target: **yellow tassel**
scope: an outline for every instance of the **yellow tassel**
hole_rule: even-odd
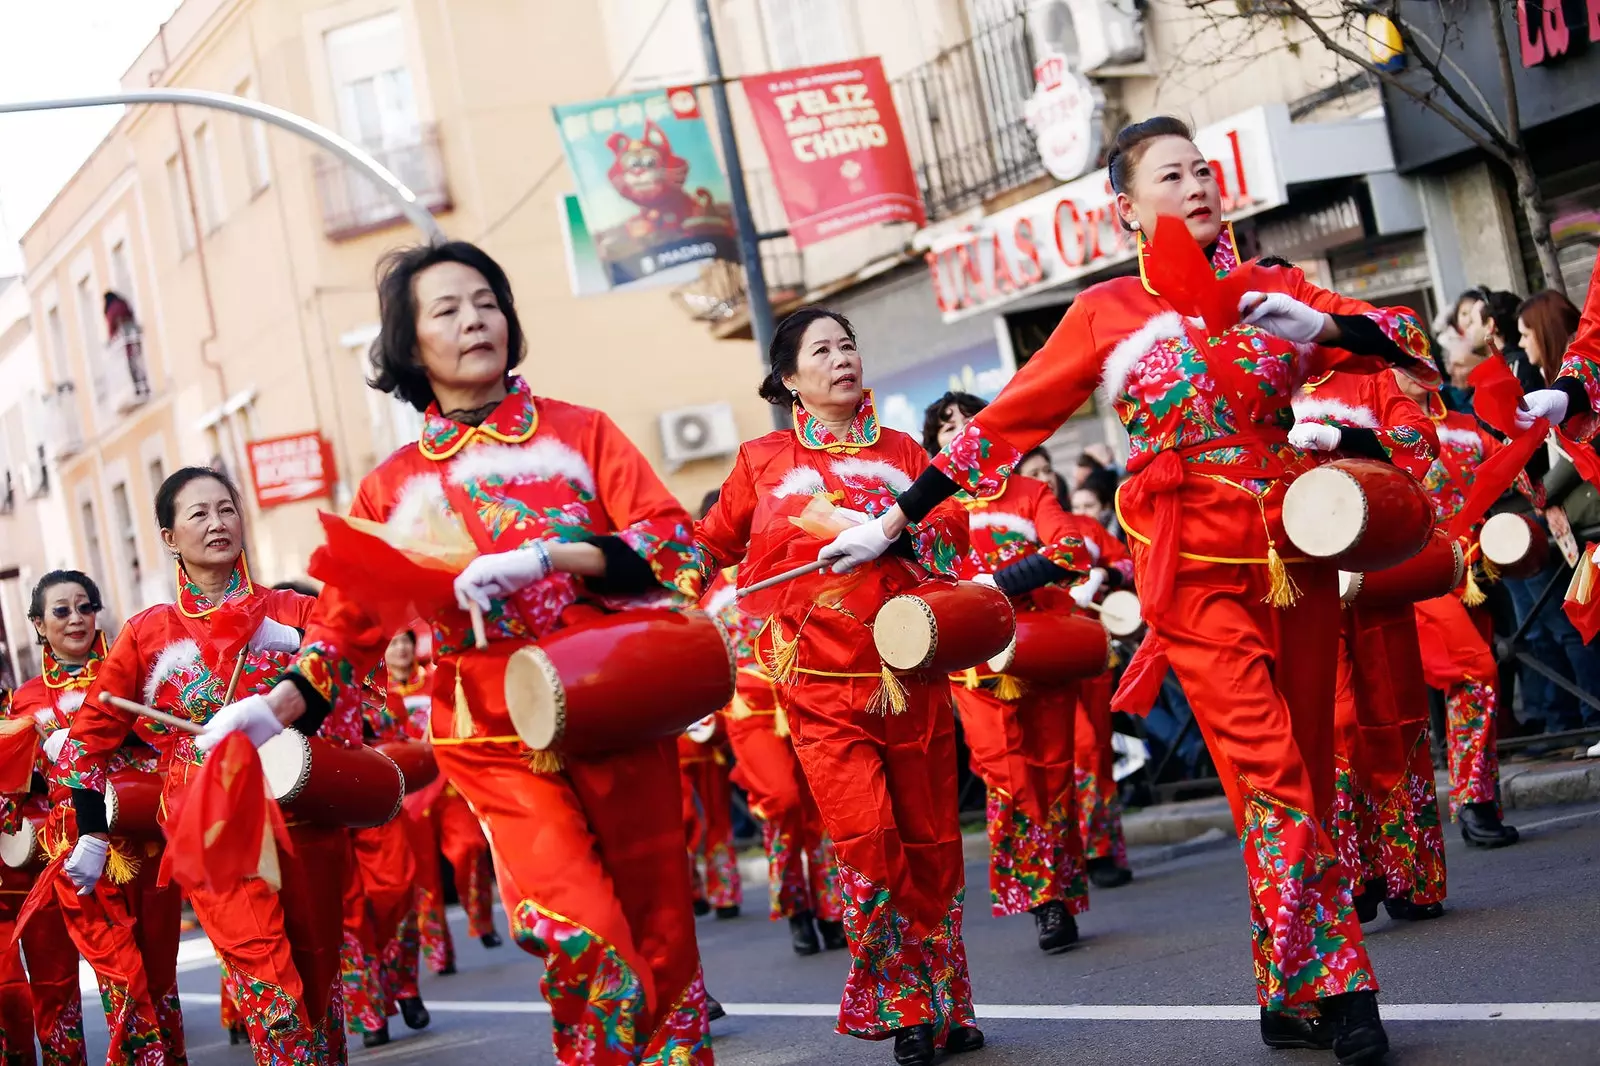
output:
[[[784,638],[781,628],[774,620],[771,625],[771,647],[767,654],[767,668],[774,685],[784,685],[790,683],[797,665],[798,651],[798,631],[793,638]]]
[[[1476,566],[1468,566],[1466,573],[1465,589],[1461,597],[1463,604],[1469,607],[1477,607],[1484,603],[1487,598],[1476,578]]]
[[[1285,608],[1293,605],[1298,601],[1301,591],[1294,582],[1274,544],[1269,544],[1267,559],[1269,582],[1269,592],[1266,600],[1272,607]]]
[[[525,757],[526,762],[532,772],[540,774],[553,773],[559,773],[564,767],[564,763],[559,753],[550,749],[530,749]]]
[[[104,870],[112,883],[119,885],[127,884],[134,880],[140,869],[139,860],[124,853],[115,846],[111,846],[108,851]]]
[[[791,734],[786,712],[781,703],[776,703],[774,709],[774,735],[780,738],[788,738]]]
[[[453,737],[457,739],[471,737],[474,732],[474,725],[469,705],[465,695],[463,683],[458,671],[456,678],[454,698],[454,714],[452,732]]]
[[[749,706],[736,692],[731,702],[727,713],[729,718],[733,720],[746,720],[754,713]]]
[[[1486,582],[1493,582],[1499,580],[1500,574],[1497,567],[1485,556],[1480,555],[1479,564],[1481,566],[1484,576]]]
[[[994,694],[997,698],[1007,701],[1015,701],[1021,698],[1025,691],[1025,687],[1021,680],[1009,674],[1000,674],[997,679]]]
[[[881,668],[880,677],[880,684],[867,703],[866,710],[870,713],[882,713],[901,714],[907,709],[907,697],[904,687],[885,663]]]
[[[976,667],[969,667],[965,672],[963,684],[966,689],[971,690],[977,690],[981,685],[979,674]]]

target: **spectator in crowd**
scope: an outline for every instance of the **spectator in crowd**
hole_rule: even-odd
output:
[[[1025,454],[1019,462],[1017,472],[1022,476],[1029,477],[1039,480],[1049,481],[1054,473],[1052,460],[1048,452],[1042,447],[1038,447]]]
[[[1093,519],[1098,522],[1120,540],[1126,539],[1116,519],[1114,505],[1114,490],[1108,494],[1102,484],[1086,484],[1072,491],[1070,499],[1070,511],[1074,514]]]
[[[1460,295],[1452,308],[1436,325],[1439,359],[1447,379],[1440,394],[1450,410],[1471,412],[1470,391],[1466,377],[1488,354],[1488,334],[1480,310],[1487,297],[1488,288],[1481,286],[1466,290]]]

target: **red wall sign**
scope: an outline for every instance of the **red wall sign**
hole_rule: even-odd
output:
[[[1526,69],[1563,57],[1586,41],[1600,46],[1600,0],[1518,0],[1516,10],[1520,42],[1520,59]]]
[[[301,500],[330,497],[335,479],[335,465],[330,444],[317,433],[308,433],[252,442],[247,447],[258,507],[264,509]]]

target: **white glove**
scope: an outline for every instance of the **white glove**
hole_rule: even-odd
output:
[[[59,759],[61,751],[67,739],[69,731],[63,728],[57,728],[43,742],[42,749],[48,763],[53,764]]]
[[[221,708],[205,725],[203,734],[195,742],[200,751],[208,751],[222,741],[227,734],[237,731],[243,731],[255,747],[259,747],[268,740],[282,732],[284,727],[263,695],[252,695]]]
[[[817,557],[822,561],[833,561],[832,571],[836,573],[844,573],[861,564],[878,558],[891,546],[895,539],[884,532],[882,517],[848,529],[838,534],[833,541],[823,547]]]
[[[1515,414],[1515,421],[1519,429],[1529,429],[1538,418],[1545,418],[1554,425],[1558,425],[1565,420],[1569,404],[1569,399],[1565,392],[1557,389],[1544,389],[1526,393],[1523,398],[1522,402]]]
[[[1076,604],[1082,609],[1092,602],[1104,583],[1106,576],[1106,571],[1101,568],[1093,568],[1086,580],[1070,588],[1070,594]]]
[[[1302,451],[1325,452],[1337,450],[1343,438],[1339,428],[1319,422],[1298,422],[1288,431],[1287,440],[1291,446]]]
[[[1254,325],[1280,338],[1294,343],[1307,344],[1315,342],[1322,333],[1327,323],[1328,316],[1283,293],[1263,293],[1252,291],[1244,294],[1239,307],[1244,323]],[[1246,314],[1245,307],[1259,299],[1260,304]]]
[[[269,618],[263,618],[261,624],[248,641],[248,650],[255,652],[282,652],[291,653],[298,651],[301,641],[301,636],[298,630]]]
[[[490,609],[492,599],[506,597],[547,576],[550,571],[550,556],[542,544],[531,544],[521,549],[479,556],[472,561],[453,582],[458,604],[462,610],[469,610],[473,603],[486,612]]]
[[[93,836],[81,835],[70,856],[64,864],[63,869],[68,878],[77,886],[79,895],[87,895],[93,891],[104,870],[109,849],[109,841]]]
[[[988,572],[984,572],[976,575],[971,579],[974,583],[994,588],[998,587],[997,582],[993,574]]]
[[[871,520],[871,516],[863,512],[845,508],[834,508],[832,513],[837,516],[841,516],[853,526],[862,524]]]

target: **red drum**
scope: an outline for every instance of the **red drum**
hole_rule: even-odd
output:
[[[1283,524],[1290,542],[1306,556],[1334,561],[1344,570],[1370,572],[1395,566],[1417,554],[1424,547],[1434,524],[1434,512],[1428,496],[1416,478],[1387,463],[1365,458],[1336,460],[1297,476],[1286,491],[1282,506]]]
[[[125,769],[110,774],[105,794],[107,820],[110,831],[117,835],[159,839],[162,835],[160,816],[163,779],[161,775],[134,769]]]
[[[1016,618],[1008,598],[995,587],[966,581],[951,584],[930,582],[911,594],[892,597],[882,605],[872,624],[876,649],[884,663],[896,670],[933,670],[946,674],[982,665],[1003,652],[1013,636]]]
[[[705,613],[649,608],[623,611],[559,630],[537,643],[518,648],[505,662],[504,695],[515,732],[525,744],[539,752],[553,747],[573,754],[601,754],[683,733],[693,723],[731,703],[735,688],[735,665],[731,649],[721,628]]]
[[[314,824],[360,828],[378,827],[390,821],[400,811],[405,792],[405,780],[399,767],[384,754],[371,747],[344,748],[319,738],[308,738],[291,727],[269,740],[258,748],[268,788],[286,814]]]
[[[1016,615],[1014,636],[1003,651],[988,660],[987,667],[992,673],[1013,675],[1029,682],[1044,684],[1059,684],[1097,676],[1109,668],[1111,651],[1107,628],[1089,616],[1049,611],[1026,611]]]
[[[417,740],[398,740],[375,745],[376,750],[388,757],[399,767],[404,780],[406,794],[413,794],[425,788],[437,778],[438,770],[430,744]]]
[[[1482,557],[1504,576],[1515,578],[1525,578],[1541,572],[1548,558],[1548,536],[1542,527],[1523,514],[1503,513],[1489,517],[1482,527],[1479,538]]]
[[[1397,606],[1421,602],[1447,595],[1459,585],[1465,576],[1464,554],[1458,541],[1441,529],[1436,529],[1420,553],[1396,566],[1368,573],[1342,571],[1340,575],[1341,599],[1344,603],[1377,606]]]
[[[34,796],[24,801],[19,831],[0,834],[0,862],[7,868],[35,871],[46,865],[40,833],[48,814],[43,801]]]

